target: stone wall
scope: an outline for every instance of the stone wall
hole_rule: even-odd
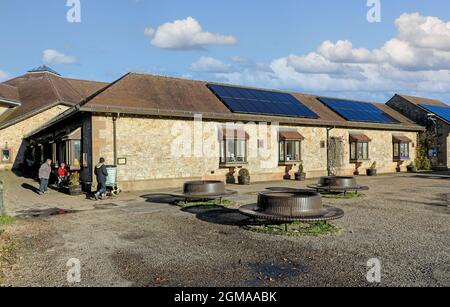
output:
[[[428,130],[435,129],[431,122],[428,118],[428,112],[411,103],[402,97],[398,96],[394,96],[387,104],[389,106],[420,125],[427,127]],[[437,128],[437,133],[436,144],[438,151],[438,159],[431,159],[434,168],[450,167],[450,152],[449,145],[448,141],[450,137],[450,125],[443,121],[439,119],[436,120]]]
[[[227,168],[221,169],[219,163],[219,151],[218,129],[225,123],[211,122],[204,122],[203,125],[181,120],[122,117],[117,120],[117,158],[126,158],[127,164],[118,166],[118,177],[122,190],[138,190],[180,187],[186,180],[205,179],[214,179],[225,180],[226,174],[231,170]],[[264,129],[255,124],[245,124],[245,130],[251,136],[248,144],[251,155],[246,166],[251,172],[252,181],[263,181],[282,180],[287,167],[278,165],[278,127]],[[284,127],[280,129],[295,129],[306,138],[302,143],[302,158],[308,178],[327,175],[327,151],[323,144],[326,140],[326,129],[310,127]],[[362,172],[376,160],[379,173],[391,173],[396,171],[397,163],[393,161],[392,135],[397,132],[404,135],[415,141],[411,147],[411,159],[415,159],[415,146],[417,142],[417,132],[371,131],[353,131],[365,134],[373,140],[370,145],[370,160],[363,163]],[[111,117],[93,116],[92,121],[93,140],[92,153],[94,164],[100,157],[104,157],[109,165],[114,163],[113,122]],[[338,174],[352,174],[355,169],[349,158],[349,129],[333,129],[329,136],[340,137],[344,140],[344,163]],[[204,132],[196,144],[194,135]],[[409,162],[405,162],[402,168],[403,172]],[[296,165],[290,175],[296,170]]]
[[[65,106],[59,105],[36,115],[18,123],[1,130],[0,131],[0,146],[2,149],[7,141],[9,147],[12,151],[12,159],[13,163],[0,163],[0,170],[10,169],[14,167],[18,167],[19,164],[23,162],[23,154],[26,144],[23,143],[23,137],[46,123],[69,108]]]

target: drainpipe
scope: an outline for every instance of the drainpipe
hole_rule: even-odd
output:
[[[117,114],[113,115],[113,155],[114,161],[113,165],[116,165],[117,161],[117,120],[119,116],[118,112]]]
[[[326,130],[326,143],[327,161],[327,170],[328,176],[332,176],[331,165],[330,160],[329,149],[330,131],[334,129],[334,127],[327,127]]]

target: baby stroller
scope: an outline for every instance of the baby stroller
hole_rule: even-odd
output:
[[[107,172],[108,173],[106,181],[107,195],[109,197],[113,197],[117,196],[121,193],[121,189],[118,187],[117,178],[117,166],[106,166]]]

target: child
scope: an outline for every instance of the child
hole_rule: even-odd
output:
[[[61,188],[62,183],[66,180],[69,174],[69,172],[67,171],[65,163],[61,163],[61,165],[58,170],[58,187]]]

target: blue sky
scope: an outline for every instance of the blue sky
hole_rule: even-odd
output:
[[[216,1],[194,0],[161,1],[147,0],[81,0],[81,23],[68,23],[66,17],[66,0],[2,0],[0,4],[0,24],[2,31],[2,47],[0,51],[0,78],[4,79],[18,75],[45,62],[64,76],[105,81],[112,81],[129,71],[135,71],[264,87],[275,88],[371,100],[384,100],[396,92],[428,96],[450,101],[450,42],[450,13],[448,0],[381,0],[381,23],[369,23],[366,17],[368,9],[365,0],[328,1],[322,0],[309,1],[293,0],[239,0]],[[201,26],[201,32],[213,35],[198,43],[192,36],[170,37],[178,19],[178,26]],[[438,25],[425,33],[419,33],[422,26],[431,22]],[[402,18],[403,29],[395,25],[402,14],[420,13]],[[414,29],[410,34],[407,29]]]

